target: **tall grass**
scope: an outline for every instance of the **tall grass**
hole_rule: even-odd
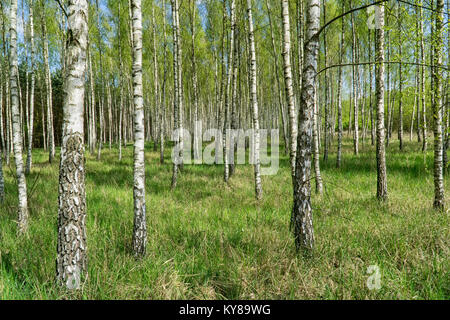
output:
[[[282,158],[279,175],[263,177],[264,198],[259,204],[254,198],[253,170],[251,166],[238,166],[228,186],[223,184],[223,166],[186,166],[175,191],[170,190],[171,164],[160,165],[158,153],[152,152],[150,144],[146,148],[146,170],[148,237],[148,253],[142,261],[135,261],[130,251],[133,224],[132,173],[132,147],[125,148],[123,162],[117,161],[117,149],[104,149],[101,163],[95,160],[95,155],[87,155],[88,265],[89,275],[80,292],[70,293],[61,289],[54,283],[57,233],[58,162],[52,165],[47,164],[47,155],[41,150],[34,150],[35,165],[28,179],[31,222],[28,234],[20,239],[16,235],[16,216],[17,194],[13,167],[5,167],[6,199],[0,210],[0,299],[326,299],[450,299],[449,253],[450,241],[448,212],[437,212],[432,209],[433,194],[432,153],[422,154],[417,143],[407,143],[405,151],[399,153],[397,143],[390,144],[387,155],[389,202],[385,205],[376,200],[376,162],[374,148],[365,143],[359,156],[353,156],[351,140],[345,140],[343,166],[340,170],[335,168],[335,150],[331,151],[329,163],[321,163],[325,189],[324,196],[313,196],[316,243],[314,254],[308,258],[296,254],[289,224],[292,202],[292,190],[288,158]],[[368,278],[367,267],[377,264],[381,275],[381,290],[369,290],[366,284]],[[445,183],[446,191],[450,187],[448,178]]]

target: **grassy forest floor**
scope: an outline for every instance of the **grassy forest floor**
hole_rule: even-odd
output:
[[[88,262],[89,276],[81,291],[74,294],[65,292],[54,285],[57,234],[58,160],[52,165],[47,163],[48,155],[42,150],[34,150],[34,168],[28,179],[31,222],[28,235],[20,239],[16,237],[16,216],[17,192],[12,166],[4,166],[6,182],[6,202],[0,209],[0,299],[399,299],[450,299],[449,254],[450,238],[448,213],[433,211],[433,156],[431,151],[424,156],[416,142],[407,142],[405,151],[399,153],[397,141],[392,142],[387,153],[389,204],[379,204],[376,199],[376,163],[374,147],[365,143],[359,156],[353,156],[351,139],[345,142],[342,169],[336,170],[334,147],[327,163],[321,163],[325,189],[323,197],[313,196],[316,247],[313,257],[307,258],[296,254],[289,224],[292,201],[290,171],[287,157],[281,158],[281,169],[277,176],[263,177],[264,199],[258,204],[254,198],[253,170],[251,166],[239,166],[228,187],[223,182],[223,166],[186,166],[175,191],[170,191],[171,167],[168,160],[165,165],[159,165],[159,156],[149,144],[146,148],[148,239],[147,255],[143,261],[135,261],[130,252],[133,218],[132,185],[133,181],[132,146],[126,147],[122,163],[117,160],[117,149],[104,149],[101,162],[96,162],[96,156],[87,154]],[[367,267],[377,264],[381,273],[381,290],[367,289]],[[446,202],[448,206],[450,183],[446,178]]]

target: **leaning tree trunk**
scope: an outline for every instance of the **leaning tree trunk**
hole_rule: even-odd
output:
[[[68,0],[68,35],[66,45],[66,72],[64,79],[63,126],[60,167],[58,221],[58,233],[56,271],[57,280],[68,289],[79,289],[83,278],[87,273],[86,212],[84,137],[84,107],[86,58],[88,27],[88,7],[87,0]]]
[[[136,257],[141,257],[145,255],[146,249],[146,240],[147,236],[146,225],[145,186],[145,168],[144,149],[145,139],[144,130],[145,126],[144,121],[143,91],[142,82],[142,21],[141,0],[131,0],[132,20],[132,56],[133,64],[132,68],[133,84],[134,120],[134,215],[133,246],[133,250]]]
[[[295,116],[296,113],[295,106],[293,84],[293,80],[291,64],[291,55],[290,57],[291,45],[290,25],[289,16],[289,5],[288,0],[282,0],[281,4],[282,6],[283,35],[283,49],[282,53],[283,57],[283,64],[286,98],[286,102],[289,111],[290,145],[289,149],[290,151],[290,159],[292,180],[294,183],[295,177],[295,169],[297,145],[297,122]]]
[[[30,174],[32,163],[32,156],[33,136],[34,114],[34,101],[35,79],[35,59],[34,34],[33,11],[33,0],[30,0],[29,7],[29,13],[30,35],[31,57],[31,82],[29,108],[28,134],[28,146],[27,155],[26,170],[26,174]]]
[[[250,101],[252,116],[254,135],[254,147],[252,151],[254,154],[253,161],[254,159],[255,192],[257,201],[262,199],[261,165],[260,160],[260,141],[259,120],[259,116],[257,96],[257,79],[256,58],[256,54],[254,34],[254,29],[252,11],[252,0],[247,0],[247,7],[249,30],[249,38],[250,72]]]
[[[386,161],[385,146],[384,105],[384,4],[380,4],[379,8],[378,25],[378,29],[376,29],[376,95],[377,117],[377,141],[376,145],[377,169],[377,198],[382,201],[387,201],[388,197]]]
[[[309,251],[313,250],[314,244],[313,217],[311,203],[311,173],[312,135],[314,119],[314,111],[316,83],[317,63],[319,43],[318,33],[320,22],[320,0],[308,0],[306,8],[306,16],[304,58],[300,106],[299,111],[299,123],[296,165],[296,173],[295,177],[293,218],[295,241],[297,250],[302,249]]]
[[[442,80],[443,76],[441,67],[443,63],[443,49],[444,45],[442,33],[443,33],[444,11],[444,0],[437,0],[437,4],[435,16],[435,39],[433,59],[433,65],[436,66],[432,68],[434,84],[433,114],[434,120],[434,178],[435,192],[434,207],[440,210],[444,210],[444,189],[443,166],[443,134],[442,130],[443,118],[442,116],[443,112],[442,88],[443,82]]]
[[[18,207],[18,229],[19,233],[23,233],[27,230],[28,224],[27,189],[22,154],[22,144],[21,117],[19,107],[19,100],[18,83],[19,79],[18,68],[17,43],[17,0],[11,0],[10,17],[11,24],[10,33],[10,54],[9,58],[10,66],[10,80],[11,102],[12,123],[13,135],[13,145],[18,187],[18,198],[19,202]]]

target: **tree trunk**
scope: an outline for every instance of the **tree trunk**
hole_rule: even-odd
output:
[[[174,100],[173,104],[174,108],[174,128],[179,130],[176,143],[178,143],[180,148],[181,149],[183,148],[182,143],[183,138],[182,133],[182,108],[181,90],[180,86],[181,82],[179,78],[180,78],[181,74],[181,57],[180,38],[178,8],[178,0],[171,0],[173,21],[173,30],[174,52],[173,56],[174,88]],[[175,159],[173,164],[172,185],[171,184],[172,190],[176,188],[179,170],[181,166],[182,158],[182,149],[179,154],[175,156],[179,159]]]
[[[32,163],[32,158],[33,136],[34,114],[34,101],[35,79],[35,58],[34,35],[33,10],[33,0],[30,0],[29,7],[30,36],[31,56],[31,84],[29,102],[28,140],[27,160],[26,165],[26,174],[30,174]]]
[[[289,124],[290,132],[289,136],[290,148],[289,146],[290,153],[291,175],[293,183],[295,179],[296,151],[297,153],[297,126],[295,105],[293,85],[293,78],[292,73],[290,52],[291,48],[290,22],[289,19],[289,5],[288,0],[282,0],[281,4],[282,6],[283,40],[283,52],[282,50],[283,60],[284,77],[285,83],[286,102],[289,112]]]
[[[85,75],[88,28],[88,5],[86,0],[68,0],[68,34],[66,46],[66,72],[64,80],[63,127],[63,135],[61,151],[59,189],[58,226],[58,233],[56,271],[57,280],[68,289],[79,289],[83,277],[87,272],[86,211],[84,140],[84,107],[83,109],[85,91],[84,80]]]
[[[358,96],[356,84],[357,78],[357,68],[354,64],[352,67],[352,81],[353,101],[354,124],[354,154],[357,155],[359,154],[359,133],[358,100]],[[351,15],[352,37],[352,62],[356,64],[356,35],[354,17],[353,12]]]
[[[301,98],[299,112],[299,123],[296,165],[296,173],[295,177],[293,218],[295,242],[297,250],[302,249],[309,251],[313,250],[314,244],[313,220],[311,202],[311,171],[312,135],[314,120],[314,104],[316,84],[317,62],[319,44],[319,40],[317,35],[320,25],[320,0],[308,0],[306,8],[306,16],[304,58],[304,63],[302,75],[302,81]]]
[[[10,31],[10,54],[9,58],[10,64],[10,78],[11,104],[12,122],[14,154],[16,169],[18,188],[18,229],[19,233],[25,233],[28,227],[28,222],[27,189],[23,162],[22,153],[22,140],[21,122],[19,106],[19,100],[18,83],[19,79],[18,68],[17,43],[17,0],[11,0],[10,17],[11,26]]]
[[[403,150],[403,95],[403,82],[402,65],[400,62],[399,67],[399,126],[398,130],[399,146],[400,150]],[[401,14],[402,14],[400,5],[399,3],[398,10],[398,26],[399,30],[401,30],[402,24]],[[400,61],[402,60],[402,41],[401,34],[400,32],[399,39],[400,37],[399,46],[398,52]]]
[[[141,0],[131,0],[132,20],[132,59],[133,94],[134,116],[134,214],[133,247],[133,251],[136,257],[141,257],[145,255],[147,234],[146,221],[145,190],[145,159],[144,155],[145,133],[143,97],[142,76],[142,23]]]
[[[384,107],[384,3],[379,5],[378,28],[376,31],[376,92],[377,114],[377,142],[376,146],[377,168],[377,198],[382,201],[387,201],[388,197],[385,146]]]
[[[165,123],[166,101],[166,88],[167,72],[166,49],[167,45],[166,28],[166,11],[165,0],[163,0],[163,4],[162,8],[163,12],[163,28],[164,46],[163,44],[164,52],[163,50],[164,58],[164,70],[162,90],[162,99],[160,117],[160,163],[163,164],[164,162],[164,137]]]
[[[230,9],[231,32],[229,41],[228,65],[226,86],[225,93],[224,118],[223,132],[224,152],[224,181],[228,183],[229,178],[231,158],[230,151],[231,147],[230,145],[231,141],[231,137],[228,133],[231,128],[230,113],[230,93],[232,77],[233,70],[234,50],[234,43],[236,23],[235,14],[235,0],[231,0]],[[226,10],[225,2],[224,0],[224,10]]]
[[[444,191],[443,164],[443,134],[442,129],[443,123],[443,103],[442,94],[443,74],[441,69],[443,62],[443,52],[444,44],[443,40],[444,12],[444,0],[437,0],[437,3],[435,17],[435,31],[433,62],[434,67],[432,69],[433,74],[434,94],[433,100],[434,134],[434,179],[435,191],[434,208],[438,209],[443,211],[445,206]]]
[[[260,160],[260,140],[259,115],[257,95],[257,79],[256,56],[253,19],[252,12],[252,0],[247,0],[247,10],[248,16],[249,34],[250,76],[250,101],[252,116],[254,135],[254,147],[252,151],[254,154],[254,165],[255,187],[256,200],[262,200],[262,186],[260,168],[261,167]]]
[[[43,11],[42,16],[42,31],[44,40],[44,44],[43,48],[44,52],[44,67],[46,88],[47,102],[47,131],[48,139],[47,137],[49,152],[49,162],[52,163],[55,155],[54,131],[53,124],[52,88],[52,82],[49,63],[49,55],[48,42],[46,21],[45,10],[44,5],[42,8]]]
[[[266,0],[266,4],[268,11],[268,16],[271,35],[272,52],[272,56],[274,60],[275,73],[274,76],[276,80],[277,84],[277,91],[279,108],[280,110],[283,129],[283,135],[285,146],[285,152],[291,150],[290,141],[292,141],[288,138],[287,129],[287,125],[285,119],[285,114],[284,107],[282,99],[281,86],[279,78],[278,56],[275,43],[273,27],[272,19],[271,10],[270,4],[268,0]],[[295,149],[294,153],[297,151]],[[295,162],[294,165],[295,168]],[[292,169],[292,163],[291,166]]]
[[[123,62],[122,55],[121,32],[121,3],[119,0],[118,9],[118,39],[119,61],[119,74],[120,72],[119,78],[120,94],[119,111],[119,115],[118,138],[118,149],[119,147],[118,158],[120,162],[122,159],[122,144],[123,122],[123,115],[124,95],[123,88],[124,84],[123,77]]]
[[[427,151],[427,128],[426,107],[426,103],[425,98],[426,94],[425,83],[425,66],[424,66],[426,58],[425,57],[424,43],[423,26],[423,21],[422,23],[423,15],[423,10],[422,8],[423,0],[420,0],[419,30],[420,46],[420,50],[421,54],[420,55],[422,67],[421,66],[420,84],[421,106],[423,118],[422,131],[422,151],[425,152]]]
[[[338,141],[337,158],[336,167],[341,169],[342,157],[342,142],[343,134],[342,111],[342,69],[343,68],[339,67],[338,72],[338,86],[337,90],[338,90],[337,94],[338,104]],[[341,20],[341,33],[340,37],[339,58],[339,64],[342,64],[344,53],[344,17]],[[342,10],[345,11],[345,6]]]
[[[328,161],[329,137],[330,130],[329,111],[329,83],[328,72],[329,71],[325,70],[324,75],[325,90],[324,95],[324,117],[325,115],[324,123],[325,121],[324,128],[324,157],[323,155],[324,163]],[[323,31],[324,67],[326,68],[328,63],[327,44],[327,33],[325,28]],[[327,23],[326,22],[326,11],[325,0],[322,0],[323,24]]]

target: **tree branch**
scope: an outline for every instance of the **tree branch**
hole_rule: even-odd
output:
[[[55,0],[59,5],[61,9],[66,17],[67,19],[68,17],[68,15],[64,7],[60,1],[61,0]]]

